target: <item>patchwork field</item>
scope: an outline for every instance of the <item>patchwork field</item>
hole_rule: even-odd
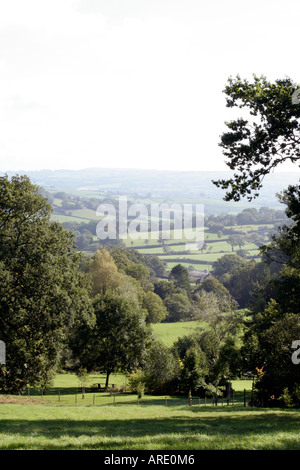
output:
[[[274,223],[255,223],[230,225],[230,223],[225,224],[223,231],[217,231],[206,225],[202,230],[201,240],[195,243],[186,238],[187,233],[184,228],[176,230],[171,229],[169,233],[170,239],[166,239],[161,232],[152,230],[152,221],[157,219],[149,213],[151,205],[165,203],[171,207],[172,204],[200,204],[204,205],[205,220],[209,219],[214,212],[219,213],[222,206],[222,201],[216,201],[212,199],[183,197],[159,197],[153,198],[142,197],[132,194],[127,198],[129,206],[134,203],[141,204],[149,215],[137,216],[139,220],[147,219],[149,223],[148,232],[136,232],[137,237],[129,236],[123,242],[127,248],[133,248],[145,255],[155,255],[165,261],[167,270],[179,263],[194,270],[211,270],[214,262],[224,255],[242,250],[244,255],[248,259],[254,259],[259,260],[258,242],[253,240],[253,236],[260,235],[260,243],[266,242],[268,238],[266,233],[274,231]],[[57,193],[53,190],[54,198],[52,202],[54,208],[53,219],[63,223],[82,224],[97,223],[101,218],[97,213],[97,200],[106,202],[110,204],[114,201],[117,210],[117,202],[119,195],[113,192],[101,194],[101,189],[97,192],[87,189],[83,191],[73,191],[71,195],[61,192]],[[92,239],[91,245],[79,249],[88,254],[93,254],[101,242],[96,235],[96,229],[89,226],[88,230],[92,230],[89,234]],[[231,207],[229,203],[226,207],[227,211],[233,210],[234,215],[248,207],[246,205],[236,205]],[[240,245],[232,245],[230,235],[238,234],[241,241]],[[85,202],[84,197],[93,200],[95,205],[93,209]],[[129,224],[135,218],[128,218]],[[213,222],[220,220],[212,218]],[[166,220],[161,216],[161,221]],[[62,194],[60,198],[56,196]]]

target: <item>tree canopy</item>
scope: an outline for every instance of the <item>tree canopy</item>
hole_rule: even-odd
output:
[[[238,75],[235,79],[230,77],[224,91],[226,98],[226,107],[231,108],[237,108],[243,111],[242,116],[225,123],[229,131],[222,133],[220,145],[227,160],[226,163],[230,169],[236,171],[232,178],[225,180],[212,181],[217,186],[226,190],[225,201],[233,200],[237,201],[246,196],[249,201],[258,196],[263,183],[263,178],[276,167],[286,161],[294,162],[299,165],[300,157],[300,103],[292,98],[299,87],[289,78],[279,79],[272,83],[264,76],[258,77],[254,74],[252,83]]]
[[[51,208],[44,197],[39,194],[39,188],[31,183],[27,176],[14,176],[10,181],[6,175],[0,178],[0,336],[6,344],[7,359],[5,366],[1,368],[0,387],[7,391],[19,391],[26,385],[39,381],[44,370],[49,370],[57,365],[64,344],[67,330],[82,321],[92,321],[93,316],[88,291],[87,279],[78,269],[81,258],[74,244],[74,235],[59,224],[50,220]]]
[[[80,364],[88,370],[98,370],[106,374],[106,388],[108,384],[110,374],[118,371],[129,372],[137,369],[141,363],[146,346],[151,337],[150,332],[146,325],[145,318],[138,305],[131,299],[127,299],[114,292],[108,292],[96,296],[93,301],[96,320],[96,325],[92,327],[86,326],[79,328],[75,340],[74,348],[76,356],[80,358]]]

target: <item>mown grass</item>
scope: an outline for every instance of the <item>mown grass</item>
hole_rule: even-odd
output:
[[[138,403],[136,395],[128,393],[114,395],[106,392],[90,392],[83,395],[78,391],[79,382],[74,374],[61,374],[56,377],[53,388],[42,397],[32,396],[32,390],[30,396],[0,396],[0,450],[171,450],[244,450],[255,449],[259,450],[300,449],[300,410],[263,409],[244,407],[243,401],[244,389],[250,397],[251,381],[232,381],[235,392],[234,405],[219,400],[218,406],[212,404],[212,400],[194,399],[191,407],[186,396],[169,397],[145,395]],[[124,383],[124,376],[118,374],[112,377],[115,383]],[[90,382],[101,381],[103,377],[96,374],[90,376]],[[78,393],[74,393],[76,387]]]
[[[300,449],[299,426],[300,411],[245,408],[241,405],[225,406],[190,406],[183,401],[179,404],[147,403],[142,401],[139,405],[135,403],[127,403],[107,404],[91,406],[40,404],[0,404],[1,419],[0,426],[0,449],[29,450],[35,449],[52,450],[206,450],[271,450]]]

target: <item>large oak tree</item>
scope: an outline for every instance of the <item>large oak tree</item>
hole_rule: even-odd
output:
[[[66,344],[67,331],[84,320],[89,322],[92,318],[91,302],[87,293],[86,277],[78,269],[81,258],[74,244],[74,235],[59,224],[51,221],[52,208],[40,193],[38,187],[32,184],[27,176],[15,176],[10,179],[5,176],[0,178],[0,339],[6,343],[6,364],[0,367],[0,388],[6,392],[20,392],[26,385],[35,383],[41,379],[45,380],[45,374],[57,366],[63,348]]]

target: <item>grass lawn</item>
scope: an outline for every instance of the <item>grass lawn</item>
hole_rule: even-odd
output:
[[[114,404],[112,396],[105,394],[96,394],[94,405],[91,394],[87,394],[84,399],[78,397],[78,403],[65,402],[65,395],[60,403],[55,395],[48,395],[44,398],[28,397],[0,397],[0,449],[19,450],[132,450],[224,450],[228,449],[245,450],[300,449],[300,410],[245,408],[242,403],[215,406],[195,403],[190,408],[186,397],[178,397],[168,398],[166,407],[165,397],[144,397],[138,405],[135,395],[118,395]]]
[[[228,404],[220,400],[217,406],[212,404],[211,398],[207,400],[194,398],[191,407],[186,396],[169,397],[145,395],[138,403],[136,395],[128,393],[115,395],[105,392],[88,392],[83,396],[78,390],[79,382],[74,374],[61,374],[56,376],[53,388],[47,391],[45,396],[41,397],[31,391],[29,396],[0,396],[0,450],[7,450],[168,450],[255,450],[300,449],[300,410],[269,409],[245,407],[243,403],[244,388],[247,392],[247,400],[250,400],[251,381],[232,381],[235,392],[234,403]],[[111,377],[111,382],[122,385],[126,379],[120,373]],[[89,385],[103,381],[104,377],[94,374],[90,376]]]

